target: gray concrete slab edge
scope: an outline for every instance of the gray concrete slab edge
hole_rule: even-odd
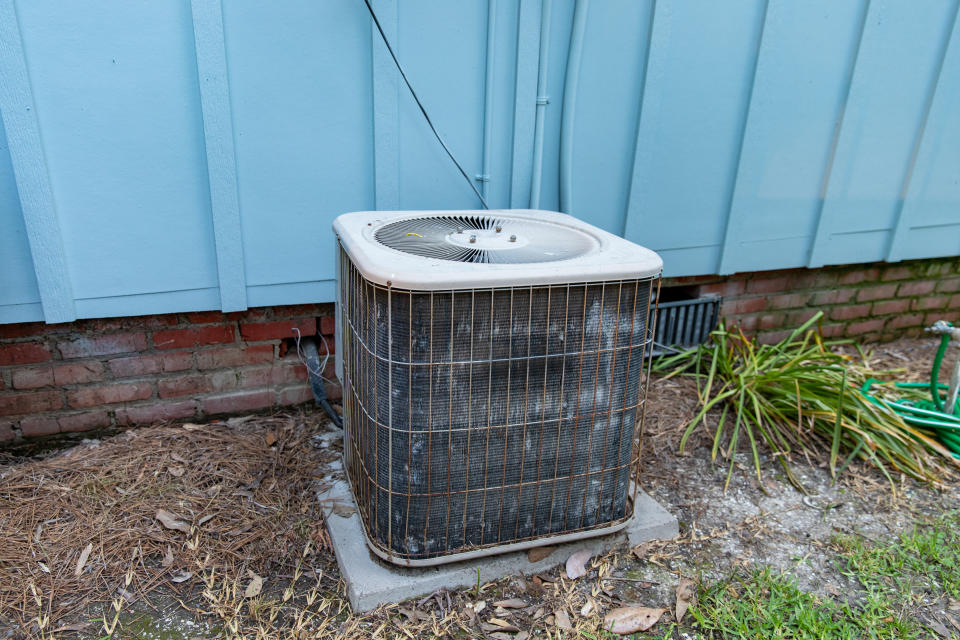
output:
[[[338,481],[329,491],[319,496],[338,563],[347,588],[349,601],[355,611],[368,611],[383,603],[397,602],[432,593],[438,589],[464,587],[492,581],[508,575],[537,573],[562,563],[573,553],[586,548],[595,554],[604,553],[617,544],[626,541],[632,546],[654,539],[671,539],[678,536],[678,520],[642,491],[638,493],[634,515],[625,528],[617,533],[561,544],[550,556],[534,563],[529,562],[526,551],[497,555],[440,566],[414,569],[395,566],[383,561],[370,552],[366,544],[361,520],[346,482]],[[351,515],[345,517],[334,512],[337,505],[353,508]],[[350,513],[352,509],[336,508],[340,514]]]

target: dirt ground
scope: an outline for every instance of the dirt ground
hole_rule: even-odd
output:
[[[879,473],[853,464],[836,484],[818,461],[792,461],[808,494],[791,487],[770,459],[759,481],[747,453],[737,454],[730,486],[724,491],[728,460],[712,464],[706,436],[695,436],[682,456],[677,450],[682,429],[698,407],[692,381],[654,379],[649,392],[640,485],[681,521],[678,540],[621,549],[591,560],[586,577],[569,581],[560,568],[535,576],[515,576],[496,583],[387,606],[364,616],[351,613],[316,505],[316,494],[339,475],[340,435],[321,412],[310,409],[266,416],[247,416],[207,425],[162,425],[37,447],[0,453],[0,637],[95,638],[111,635],[124,638],[277,637],[477,637],[520,640],[566,629],[565,637],[597,637],[604,611],[629,603],[671,610],[682,577],[708,584],[749,568],[767,566],[796,578],[801,588],[827,597],[857,599],[859,585],[840,570],[828,549],[834,534],[855,534],[878,541],[909,529],[918,518],[960,508],[956,490],[899,479],[895,492]],[[871,365],[891,369],[890,379],[919,381],[928,375],[936,341],[919,339],[872,346]],[[913,615],[939,620],[946,614],[947,598],[931,594],[917,602]],[[657,637],[691,637],[689,627],[672,628],[670,610],[651,631]]]

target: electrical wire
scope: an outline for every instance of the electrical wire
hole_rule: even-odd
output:
[[[374,11],[369,0],[364,0],[367,9],[395,65],[424,118],[440,145],[465,179],[481,203],[484,209],[490,208],[485,199],[469,176],[450,150],[433,123],[424,106],[410,82],[395,53]]]

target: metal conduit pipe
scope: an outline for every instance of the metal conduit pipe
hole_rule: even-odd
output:
[[[573,144],[574,119],[586,24],[590,0],[576,0],[567,64],[560,135],[560,210],[569,214],[572,202]]]
[[[541,17],[536,108],[534,138],[534,148],[531,189],[529,203],[530,208],[539,210],[542,181],[545,112],[549,99],[547,92],[547,82],[552,6],[552,0],[543,0]]]

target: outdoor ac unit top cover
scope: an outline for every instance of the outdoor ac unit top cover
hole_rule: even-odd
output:
[[[369,281],[393,288],[409,290],[439,290],[576,283],[648,278],[660,275],[663,262],[656,253],[566,214],[536,210],[480,210],[476,211],[371,211],[342,214],[335,221],[333,227],[342,245],[361,274]]]

